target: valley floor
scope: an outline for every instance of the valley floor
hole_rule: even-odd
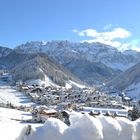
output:
[[[11,103],[15,105],[19,106],[23,105],[21,106],[29,106],[34,104],[29,98],[22,93],[17,91],[12,87],[7,84],[7,83],[0,81],[0,103]]]

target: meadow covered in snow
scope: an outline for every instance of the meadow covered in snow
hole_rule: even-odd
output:
[[[0,103],[12,103],[14,105],[19,106],[23,105],[21,106],[30,106],[34,104],[29,98],[22,93],[18,91],[12,87],[7,83],[2,81],[0,81]]]
[[[25,125],[20,134],[16,140],[140,140],[140,120],[138,120],[134,122],[127,120],[129,119],[121,118],[115,118],[100,116],[96,117],[96,118],[91,116],[87,114],[81,115],[83,114],[73,112],[70,117],[71,126],[68,126],[61,121],[57,119],[53,118],[49,118],[43,125],[36,127],[32,127],[29,135],[26,134],[28,127],[26,126]]]
[[[24,126],[26,126],[29,124],[21,122],[21,120],[28,120],[32,118],[32,117],[31,113],[17,110],[15,109],[4,108],[0,107],[0,140],[15,140],[20,133]],[[40,124],[31,124],[35,127],[40,126]]]

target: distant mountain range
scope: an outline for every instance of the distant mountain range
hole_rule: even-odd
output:
[[[91,85],[105,83],[107,83],[118,76],[119,80],[125,72],[126,71],[130,69],[138,63],[140,62],[140,52],[138,52],[131,50],[126,51],[122,52],[119,51],[115,48],[104,44],[98,43],[78,43],[67,41],[62,41],[40,42],[36,41],[34,42],[28,42],[19,46],[12,50],[7,48],[0,49],[0,57],[1,55],[0,62],[0,67],[11,68],[9,69],[14,68],[15,69],[15,73],[19,73],[17,71],[21,71],[24,65],[24,68],[28,67],[29,63],[34,64],[31,63],[37,63],[37,65],[40,69],[40,63],[44,64],[42,63],[49,63],[47,62],[46,62],[44,56],[40,56],[37,60],[37,54],[43,54],[56,65],[58,65],[70,71],[69,75],[71,72],[73,77],[78,77],[80,80],[87,83]],[[47,73],[45,71],[46,67],[42,67],[43,73]],[[123,85],[121,83],[121,86],[117,86],[122,90],[123,89]],[[129,73],[125,78],[124,79],[129,77]],[[113,80],[112,83],[114,83]]]
[[[99,43],[78,43],[67,41],[53,41],[49,42],[45,42],[47,43],[41,42],[29,42],[25,44],[23,44],[15,48],[18,51],[24,54],[37,53],[42,52],[47,54],[50,58],[54,59],[57,63],[61,64],[83,81],[84,81],[91,85],[93,84],[97,84],[101,83],[106,82],[120,74],[122,72],[134,65],[140,61],[140,52],[138,52],[131,50],[123,52],[119,52],[116,48],[103,44]]]
[[[77,43],[66,41],[53,41],[49,42],[45,42],[47,43],[41,42],[31,42],[24,44],[21,45],[15,48],[22,53],[35,53],[42,52],[48,54],[48,56],[53,58],[57,60],[58,62],[63,64],[69,62],[73,59],[84,59],[91,62],[100,62],[111,68],[116,69],[123,71],[140,61],[140,52],[138,52],[131,50],[123,52],[118,51],[116,48],[104,44],[98,43]]]

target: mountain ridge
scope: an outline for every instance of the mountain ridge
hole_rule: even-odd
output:
[[[99,83],[101,83],[105,81],[107,82],[111,79],[118,75],[122,72],[134,65],[138,62],[140,61],[140,52],[137,52],[137,55],[135,55],[134,51],[128,53],[127,51],[125,52],[120,52],[115,48],[108,45],[103,44],[99,43],[88,43],[86,42],[82,43],[66,41],[54,41],[43,43],[45,42],[32,42],[34,41],[23,44],[15,48],[16,51],[21,51],[19,52],[27,54],[32,53],[37,53],[42,52],[47,54],[50,58],[55,60],[57,63],[61,64],[82,80],[83,80],[89,84],[94,83],[94,84]],[[101,68],[99,69],[103,71],[99,71],[95,71],[91,72],[97,68]],[[89,73],[86,75],[86,71],[87,69]],[[93,75],[93,72],[97,73]],[[84,79],[82,75],[85,75]],[[85,65],[84,67],[84,63],[85,61]]]
[[[14,49],[8,55],[4,56],[0,59],[0,65],[4,66],[5,67],[11,68],[22,62],[26,61],[35,55],[40,53],[44,53],[45,54],[51,59],[55,62],[61,65],[67,69],[82,81],[83,81],[91,85],[98,84],[106,83],[123,72],[129,68],[133,66],[140,61],[140,52],[133,51],[131,50],[123,52],[120,52],[115,48],[108,45],[103,44],[99,43],[90,43],[84,42],[84,43],[65,41],[52,41],[46,42],[33,41],[22,44]]]

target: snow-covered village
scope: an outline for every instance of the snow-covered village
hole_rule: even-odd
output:
[[[0,130],[4,133],[2,133],[4,140],[22,140],[26,139],[33,140],[45,140],[48,138],[53,140],[58,139],[81,139],[90,140],[94,138],[98,140],[109,140],[114,139],[118,140],[130,139],[139,140],[140,135],[140,122],[138,119],[140,116],[140,100],[134,100],[123,93],[117,92],[112,93],[112,91],[108,90],[101,91],[97,88],[84,87],[79,85],[74,87],[70,86],[62,87],[54,85],[52,86],[39,85],[37,82],[32,80],[31,82],[27,83],[20,81],[16,82],[14,86],[9,73],[2,71],[0,78],[0,114],[1,124]],[[84,132],[89,136],[85,136]]]
[[[140,140],[140,30],[139,9],[140,0],[47,0],[0,0],[0,140]]]

